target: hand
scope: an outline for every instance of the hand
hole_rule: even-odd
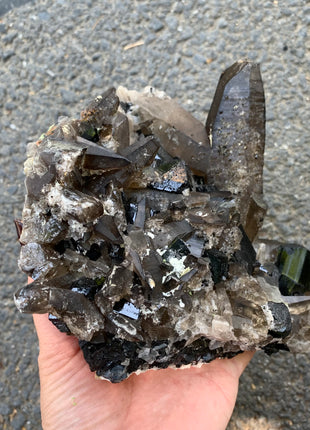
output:
[[[47,315],[33,315],[40,345],[39,364],[41,391],[41,405],[42,423],[44,430],[134,430],[166,430],[185,429],[224,430],[229,422],[237,396],[239,377],[254,354],[253,352],[246,352],[231,359],[218,359],[201,367],[179,370],[170,369],[149,371],[139,375],[133,375],[123,382],[116,384],[96,379],[84,359],[76,338],[69,336],[58,331],[49,321]]]

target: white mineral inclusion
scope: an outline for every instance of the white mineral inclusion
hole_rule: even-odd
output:
[[[165,275],[162,280],[164,282],[173,274],[179,278],[185,274],[189,271],[190,271],[190,268],[184,265],[184,261],[186,260],[186,256],[181,257],[181,258],[170,256],[169,256],[167,260],[168,263],[172,266],[172,270]]]

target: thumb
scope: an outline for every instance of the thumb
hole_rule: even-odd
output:
[[[54,358],[57,354],[57,358],[62,357],[68,359],[72,358],[76,353],[80,351],[78,340],[74,336],[70,336],[66,334],[59,331],[49,320],[47,314],[34,314],[33,319],[39,340],[40,356],[46,359]]]
[[[80,351],[78,341],[75,337],[66,335],[65,333],[61,333],[49,320],[47,314],[33,314],[33,319],[37,334],[39,342],[40,353],[40,357],[39,361],[43,361],[52,359],[56,356],[69,360]],[[28,276],[28,285],[34,281]]]
[[[224,360],[226,361],[226,366],[230,368],[230,372],[237,378],[239,378],[253,357],[255,353],[255,351],[246,351],[228,360]]]

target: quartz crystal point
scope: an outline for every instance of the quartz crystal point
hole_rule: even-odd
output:
[[[151,88],[140,93],[122,88],[109,90],[98,97],[82,112],[80,119],[62,118],[34,143],[29,144],[25,168],[27,192],[22,220],[18,225],[21,247],[19,265],[34,281],[15,293],[15,302],[20,312],[49,313],[49,320],[61,331],[77,337],[90,369],[103,379],[118,383],[132,373],[153,369],[206,363],[217,357],[229,358],[245,350],[264,349],[269,353],[282,349],[300,350],[303,337],[309,328],[309,251],[259,242],[253,243],[266,210],[262,199],[262,179],[265,127],[264,93],[258,65],[243,60],[230,67],[221,76],[205,127],[168,96]],[[296,291],[304,297],[291,297]]]
[[[213,185],[218,189],[230,191],[234,194],[239,196],[237,207],[240,217],[240,222],[244,227],[246,233],[250,239],[254,239],[262,223],[265,212],[265,206],[262,199],[263,187],[263,162],[265,139],[265,109],[263,85],[258,64],[241,61],[233,65],[223,73],[217,87],[207,120],[206,127],[210,141],[211,149],[208,159],[208,184]]]

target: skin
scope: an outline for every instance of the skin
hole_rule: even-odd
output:
[[[201,367],[178,370],[170,369],[151,371],[138,375],[132,375],[126,380],[118,384],[96,379],[85,361],[75,338],[59,332],[48,320],[47,315],[33,315],[40,345],[39,364],[41,391],[41,405],[42,423],[44,430],[98,430],[129,430],[138,429],[155,430],[185,429],[224,430],[229,422],[237,397],[239,377],[253,356],[255,352],[246,352],[231,359],[218,359]]]

